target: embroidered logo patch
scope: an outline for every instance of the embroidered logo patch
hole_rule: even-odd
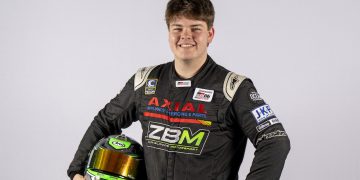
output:
[[[257,109],[252,110],[252,113],[256,120],[258,124],[260,123],[269,117],[276,115],[274,113],[271,109],[269,105],[265,104],[265,105],[255,108]]]
[[[176,81],[176,87],[191,87],[191,81],[189,80],[185,80],[181,81]]]
[[[195,100],[207,102],[211,102],[212,98],[213,98],[214,90],[210,90],[198,88],[196,88],[194,93],[193,98]]]
[[[285,131],[277,130],[266,134],[264,134],[260,137],[257,139],[256,144],[256,145],[260,142],[264,140],[266,140],[277,137],[283,137],[287,136],[286,132]]]
[[[156,90],[156,87],[158,79],[149,79],[146,81],[145,90],[145,95],[148,95],[155,94]]]
[[[260,96],[256,91],[251,91],[249,95],[251,100],[254,101],[262,101],[263,100]]]
[[[206,143],[208,137],[211,131],[204,129],[199,129],[196,131],[189,129],[191,128],[185,127],[171,126],[164,124],[150,121],[148,128],[147,136],[145,136],[145,140],[148,147],[154,148],[169,152],[175,152],[179,153],[190,154],[201,155],[203,149]]]
[[[280,122],[277,118],[273,118],[261,124],[256,127],[257,131],[260,132],[269,127],[275,124],[281,123]]]

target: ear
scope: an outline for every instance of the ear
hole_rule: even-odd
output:
[[[215,34],[215,30],[214,27],[211,27],[208,33],[208,46],[212,41],[213,39]]]

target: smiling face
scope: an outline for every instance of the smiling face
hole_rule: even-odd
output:
[[[189,19],[184,17],[178,17],[173,19],[169,24],[169,44],[172,51],[175,57],[175,60],[186,61],[198,61],[205,60],[207,56],[207,47],[211,42],[214,36],[214,29],[212,28],[209,29],[205,21]]]

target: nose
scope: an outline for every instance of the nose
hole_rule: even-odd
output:
[[[186,29],[185,28],[181,34],[181,39],[184,40],[190,40],[192,37],[191,32],[188,30]]]

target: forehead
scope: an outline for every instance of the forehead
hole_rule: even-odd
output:
[[[191,26],[195,25],[204,26],[206,27],[207,26],[206,22],[202,20],[198,20],[189,18],[182,16],[180,17],[174,17],[169,23],[170,26],[175,26],[173,25],[180,26],[178,25],[183,26]]]

